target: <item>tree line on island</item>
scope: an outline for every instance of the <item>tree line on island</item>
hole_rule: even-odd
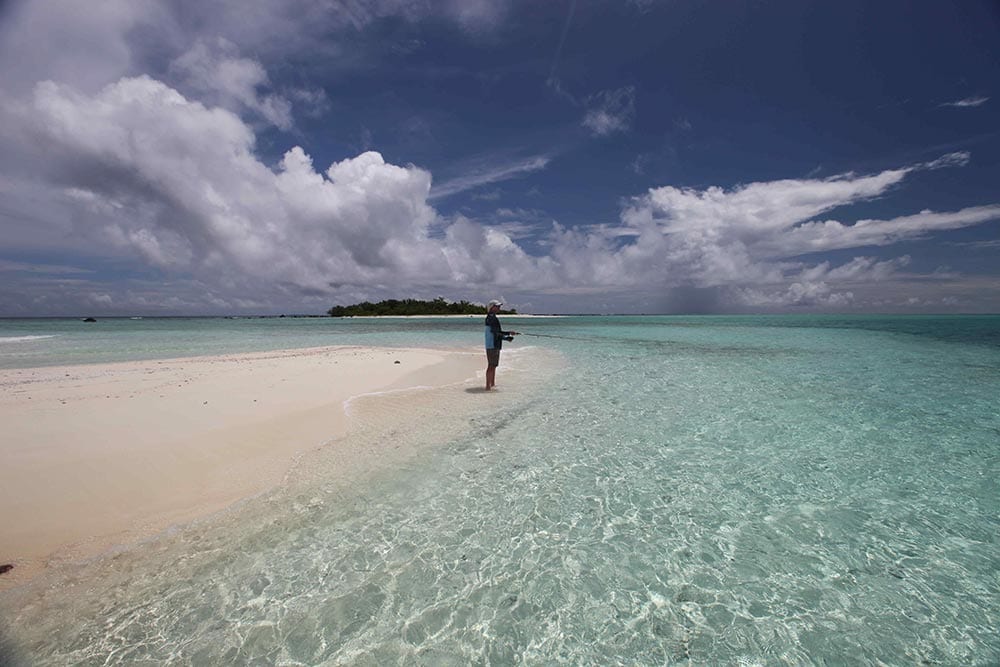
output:
[[[411,299],[399,300],[391,299],[373,303],[367,301],[347,306],[334,306],[328,310],[327,314],[333,317],[375,316],[465,315],[484,315],[488,312],[486,306],[472,303],[464,300],[457,302],[448,302],[442,296],[430,301]],[[516,315],[516,309],[500,310],[501,314]]]

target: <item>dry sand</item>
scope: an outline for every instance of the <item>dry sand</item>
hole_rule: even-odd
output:
[[[483,361],[477,353],[342,347],[197,358],[0,371],[0,565],[11,562],[16,568],[0,577],[0,588],[23,582],[51,565],[99,554],[116,545],[129,544],[176,524],[210,514],[279,484],[300,455],[346,434],[350,423],[344,407],[352,397],[382,391],[459,383],[474,378]]]

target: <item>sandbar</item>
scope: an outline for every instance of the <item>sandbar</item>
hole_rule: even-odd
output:
[[[0,590],[26,581],[49,567],[80,560],[152,536],[172,526],[205,516],[279,485],[300,455],[343,437],[351,428],[346,406],[358,396],[464,383],[474,379],[482,364],[481,354],[464,351],[347,347],[326,348],[77,366],[0,370],[0,508],[0,564],[13,563],[14,569],[0,577]]]

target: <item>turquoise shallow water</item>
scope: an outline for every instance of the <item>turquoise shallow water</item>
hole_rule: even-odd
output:
[[[990,665],[1000,663],[1000,406],[1000,317],[621,317],[503,320],[527,334],[506,350],[496,396],[459,388],[387,399],[398,403],[358,414],[362,426],[350,444],[379,452],[389,443],[412,442],[411,454],[337,480],[335,458],[316,461],[309,478],[230,513],[65,575],[58,588],[39,586],[0,598],[8,627],[7,651],[31,664],[717,664],[764,665],[893,664]],[[235,352],[276,339],[273,347],[369,342],[381,345],[476,345],[480,336],[478,321],[262,321],[219,321],[208,337]],[[410,425],[391,425],[395,407],[413,412]],[[30,328],[6,336],[44,335]]]
[[[470,329],[481,330],[480,321],[463,319],[407,318],[384,320],[364,318],[177,318],[105,318],[89,324],[76,319],[0,319],[0,368],[15,368],[169,358],[340,345],[435,347],[462,345],[477,342],[467,335]]]

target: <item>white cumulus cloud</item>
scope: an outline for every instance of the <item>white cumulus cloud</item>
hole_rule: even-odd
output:
[[[839,265],[808,258],[811,253],[887,245],[1000,218],[1000,204],[946,212],[923,211],[886,220],[837,221],[829,216],[854,204],[887,195],[913,171],[962,166],[969,156],[952,156],[866,175],[844,174],[824,179],[791,179],[698,189],[659,186],[625,202],[619,219],[584,228],[555,223],[536,243],[546,254],[531,254],[521,245],[528,236],[522,227],[506,228],[508,210],[490,225],[463,216],[445,220],[432,205],[432,175],[422,168],[389,164],[374,150],[317,169],[304,147],[292,146],[277,165],[265,165],[257,155],[255,130],[231,110],[192,100],[160,81],[142,76],[122,79],[91,95],[59,82],[42,82],[17,120],[48,159],[41,173],[72,213],[73,233],[194,285],[189,300],[206,308],[302,298],[332,299],[334,294],[431,290],[456,285],[475,290],[511,287],[550,293],[685,289],[751,307],[808,306],[841,308],[851,303],[861,284],[892,279],[907,263],[906,257],[881,261],[861,254]],[[444,193],[546,167],[549,159],[539,157],[460,178],[443,188]],[[134,288],[134,299],[151,299],[146,291]],[[120,293],[113,304],[127,302]]]
[[[908,267],[908,258],[870,250],[932,237],[941,232],[1000,220],[1000,204],[983,204],[949,211],[905,211],[880,219],[852,215],[851,205],[889,196],[915,172],[964,167],[972,158],[966,151],[874,173],[755,182],[733,187],[687,188],[664,184],[625,199],[619,215],[584,226],[540,212],[510,209],[485,219],[442,216],[433,204],[449,195],[562,166],[556,154],[484,156],[442,179],[417,166],[391,164],[374,150],[315,165],[308,145],[279,147],[284,156],[275,164],[262,160],[257,133],[263,124],[293,131],[296,113],[312,113],[331,104],[322,89],[288,75],[278,90],[268,71],[316,57],[347,68],[357,64],[342,38],[391,16],[406,22],[439,17],[477,34],[502,24],[510,3],[391,0],[369,2],[170,1],[120,0],[84,4],[55,0],[33,0],[5,6],[0,42],[0,67],[0,172],[5,248],[25,252],[1,259],[0,312],[31,313],[75,301],[109,308],[171,308],[187,312],[271,308],[284,303],[327,303],[382,291],[385,295],[506,290],[564,295],[624,295],[670,291],[754,307],[846,307],[857,300],[867,285],[895,279]],[[628,85],[583,99],[583,126],[597,137],[625,132],[636,118],[636,90]],[[126,266],[142,278],[100,282],[94,258]],[[980,107],[988,98],[971,96],[949,106]],[[22,258],[48,253],[58,261],[27,263]],[[848,251],[838,263],[818,253]]]
[[[190,88],[199,93],[202,100],[239,111],[241,107],[257,113],[276,126],[284,130],[292,128],[291,101],[278,94],[261,94],[260,89],[267,87],[269,80],[264,67],[256,60],[240,57],[236,46],[221,37],[210,42],[199,41],[189,50],[173,61],[171,68]]]
[[[92,96],[53,82],[38,84],[30,116],[34,132],[46,142],[52,162],[67,165],[57,174],[68,200],[78,206],[77,233],[101,238],[163,269],[193,273],[205,281],[245,286],[277,283],[310,293],[330,293],[333,286],[453,283],[457,280],[514,282],[532,276],[537,283],[546,264],[530,257],[504,232],[462,219],[443,221],[428,203],[432,176],[421,168],[388,164],[377,151],[336,162],[320,173],[302,147],[292,147],[272,170],[254,155],[255,136],[251,128],[230,111],[206,106],[149,77],[125,78]],[[431,226],[446,227],[444,238],[431,239]]]

